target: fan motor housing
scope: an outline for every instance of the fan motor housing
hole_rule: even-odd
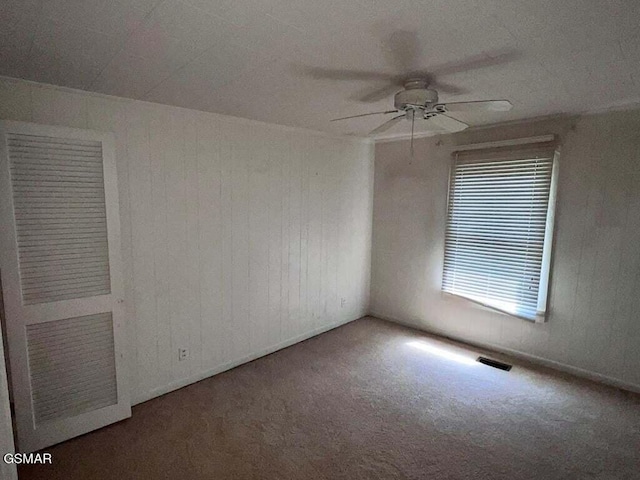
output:
[[[426,88],[408,88],[397,93],[394,98],[394,107],[399,110],[404,110],[408,107],[413,106],[427,107],[438,102],[438,96],[437,91]]]

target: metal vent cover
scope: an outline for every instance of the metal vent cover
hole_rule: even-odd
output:
[[[477,359],[478,362],[492,367],[495,368],[507,371],[509,371],[512,369],[512,365],[495,360],[487,357],[479,356]]]

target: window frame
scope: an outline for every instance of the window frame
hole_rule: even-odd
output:
[[[447,191],[447,197],[445,217],[445,235],[443,251],[443,264],[441,273],[440,290],[442,295],[480,306],[502,314],[537,323],[546,323],[550,314],[549,304],[552,273],[555,223],[558,189],[558,176],[560,160],[560,147],[554,134],[541,136],[483,143],[463,145],[456,147],[451,153]],[[457,293],[444,290],[445,263],[444,259],[447,249],[446,233],[448,228],[449,216],[451,205],[452,183],[457,153],[472,150],[486,150],[494,148],[510,147],[517,148],[531,144],[541,144],[553,142],[552,168],[549,191],[549,198],[547,208],[540,275],[540,281],[538,289],[537,307],[535,316],[531,317],[504,309],[492,304]]]

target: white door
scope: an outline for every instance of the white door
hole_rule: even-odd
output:
[[[4,298],[11,377],[15,404],[18,451],[31,452],[131,416],[124,350],[123,299],[117,188],[112,135],[106,133],[15,122],[0,122],[0,269]]]

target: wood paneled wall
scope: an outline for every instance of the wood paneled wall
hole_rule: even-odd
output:
[[[364,315],[368,312],[373,182],[373,147],[361,140],[326,136],[312,132],[161,105],[102,96],[6,79],[0,81],[0,118],[114,132],[116,141],[126,299],[129,321],[132,395],[138,402],[179,387]],[[190,358],[179,362],[178,348],[188,348]]]

